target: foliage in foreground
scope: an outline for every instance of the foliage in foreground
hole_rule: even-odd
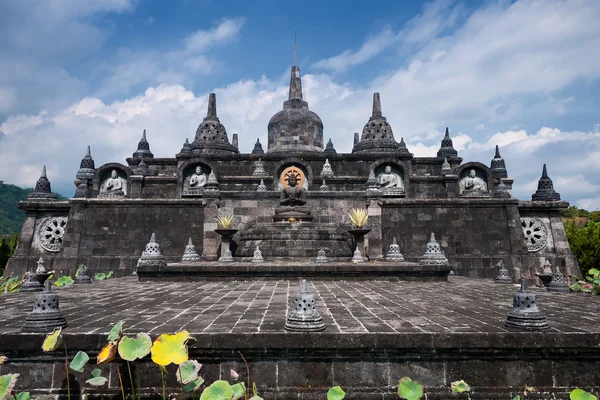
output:
[[[589,270],[593,268],[600,269],[600,222],[596,222],[592,220],[590,220],[582,227],[578,227],[572,223],[566,223],[565,229],[569,244],[574,255],[577,259],[583,276],[588,275]]]

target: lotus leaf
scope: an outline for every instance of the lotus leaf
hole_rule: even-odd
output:
[[[114,273],[112,272],[114,271],[109,271],[106,275],[106,279],[108,279],[112,278]]]
[[[106,274],[102,273],[98,273],[95,275],[95,279],[99,281],[101,281],[105,279],[106,279]]]
[[[75,356],[71,362],[70,364],[70,368],[75,371],[79,372],[83,372],[85,366],[89,360],[89,358],[88,354],[82,351],[79,351]]]
[[[114,342],[110,342],[102,348],[97,357],[97,364],[109,363],[110,362],[114,359],[117,351],[117,344]]]
[[[463,380],[459,380],[461,381],[455,381],[451,383],[451,389],[453,393],[460,393],[469,392],[470,390],[470,386]]]
[[[8,399],[11,395],[12,389],[13,389],[20,374],[9,374],[0,376],[0,400],[4,400]]]
[[[119,320],[113,327],[110,331],[107,339],[109,342],[113,342],[117,340],[121,337],[122,334],[123,320]]]
[[[520,395],[516,395],[512,400],[521,400],[521,399]]]
[[[53,332],[47,335],[42,345],[43,352],[52,352],[56,350],[60,346],[62,342],[62,328],[56,328]]]
[[[416,400],[420,399],[423,395],[423,387],[418,382],[414,381],[407,377],[404,377],[399,380],[398,394],[400,398],[408,400]]]
[[[93,370],[91,374],[91,378],[86,381],[87,384],[94,386],[101,386],[105,385],[108,381],[108,379],[106,378],[101,376],[101,370],[97,368]]]
[[[200,400],[229,400],[233,397],[233,392],[228,382],[223,380],[217,380],[203,391]]]
[[[184,391],[186,392],[190,392],[198,390],[204,382],[204,380],[202,377],[198,377],[195,381],[191,382],[184,386]]]
[[[255,395],[248,400],[265,400],[262,397]]]
[[[151,349],[151,355],[152,359],[156,364],[165,366],[173,363],[178,365],[188,360],[188,354],[187,343],[190,338],[188,331],[184,330],[173,334],[161,334],[154,342]]]
[[[14,396],[16,400],[29,400],[30,398],[30,393],[28,392],[20,392]]]
[[[180,383],[187,384],[198,379],[198,374],[200,369],[202,365],[195,360],[189,360],[180,364],[177,371],[177,381]]]
[[[127,336],[122,337],[118,345],[118,351],[121,358],[127,361],[134,361],[137,359],[141,359],[148,355],[152,346],[152,341],[149,335],[145,333],[138,333],[135,339]]]
[[[243,382],[240,382],[230,386],[233,393],[233,395],[230,400],[238,400],[244,397],[246,392],[246,390],[245,386]]]
[[[54,284],[55,286],[60,287],[70,285],[74,283],[74,280],[69,276],[62,276],[56,280]]]
[[[570,399],[573,400],[597,400],[597,397],[581,389],[577,388],[570,392]]]
[[[330,388],[327,394],[327,400],[340,400],[344,399],[345,395],[345,393],[340,386],[336,386],[331,388]]]

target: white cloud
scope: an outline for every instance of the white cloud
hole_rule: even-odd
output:
[[[245,18],[236,18],[234,19],[225,19],[214,28],[209,30],[199,30],[190,35],[184,40],[186,52],[194,53],[203,52],[212,47],[229,41],[236,37],[245,23]]]

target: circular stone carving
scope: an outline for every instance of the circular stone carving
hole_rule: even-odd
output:
[[[289,177],[292,173],[296,175],[297,179],[297,187],[303,188],[306,180],[306,179],[303,171],[298,167],[294,166],[290,166],[283,171],[280,176],[280,181],[283,187],[285,188],[289,187],[288,180]]]
[[[39,239],[42,248],[50,252],[58,252],[61,247],[67,221],[67,217],[52,217],[45,220],[40,227],[39,232]]]
[[[547,243],[547,230],[543,222],[540,218],[534,217],[528,217],[524,218],[521,218],[523,232],[524,234],[527,246],[529,252],[537,252],[541,250],[546,247]]]

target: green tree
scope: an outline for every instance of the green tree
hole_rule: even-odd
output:
[[[584,227],[578,228],[575,224],[571,223],[565,225],[566,232],[572,252],[578,260],[582,274],[586,276],[590,268],[600,268],[600,222],[596,222],[590,219]]]
[[[7,235],[3,236],[0,240],[0,275],[2,275],[4,269],[9,259],[13,254],[17,244],[19,235],[17,233],[12,235]]]

